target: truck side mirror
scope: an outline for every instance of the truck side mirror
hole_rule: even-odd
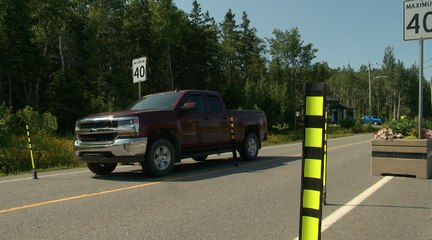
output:
[[[197,103],[195,102],[185,102],[181,108],[181,110],[186,112],[187,111],[192,111],[197,109]]]

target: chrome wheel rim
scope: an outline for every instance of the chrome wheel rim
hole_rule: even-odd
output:
[[[255,156],[257,152],[258,146],[257,147],[257,142],[252,138],[250,138],[247,145],[248,146],[248,150],[249,156]]]
[[[165,146],[161,146],[157,148],[154,154],[154,161],[155,165],[158,170],[165,170],[170,166],[171,160],[171,153],[169,149]]]

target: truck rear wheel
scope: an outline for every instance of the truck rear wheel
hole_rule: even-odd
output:
[[[153,142],[149,147],[146,153],[145,158],[143,163],[141,164],[144,172],[149,175],[155,177],[160,177],[165,176],[171,172],[174,166],[175,158],[175,153],[174,148],[168,140],[164,139],[160,139]]]
[[[117,163],[89,163],[88,161],[87,165],[90,171],[98,175],[107,175],[113,172],[117,165]]]
[[[258,155],[260,143],[259,144],[258,136],[253,132],[249,132],[246,136],[243,143],[240,147],[239,152],[242,159],[242,160],[247,161],[251,161],[256,159]]]

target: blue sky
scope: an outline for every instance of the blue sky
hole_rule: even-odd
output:
[[[378,63],[377,68],[382,62],[385,48],[389,46],[393,47],[396,59],[401,60],[406,67],[419,63],[419,40],[403,41],[403,1],[366,0],[358,1],[335,0],[331,1],[271,0],[199,0],[203,12],[208,10],[211,16],[220,24],[229,8],[235,13],[237,24],[241,23],[242,12],[246,11],[253,27],[257,28],[257,33],[260,38],[271,38],[274,29],[289,30],[295,27],[299,28],[302,39],[305,43],[312,43],[318,50],[315,61],[320,62],[326,61],[332,68],[348,66],[348,64],[356,70],[363,64]],[[424,76],[429,80],[432,75],[432,40],[424,40]],[[175,0],[176,7],[190,14],[193,0]]]

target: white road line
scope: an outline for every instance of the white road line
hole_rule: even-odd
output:
[[[330,227],[348,213],[356,207],[358,206],[366,199],[382,187],[392,179],[395,178],[391,176],[387,176],[385,177],[384,177],[379,181],[364,191],[359,195],[343,206],[325,218],[322,222],[322,226],[321,233],[322,233]],[[298,237],[297,237],[293,240],[297,240],[300,238]]]
[[[80,170],[82,171],[78,171],[62,173],[46,175],[39,175],[38,178],[46,178],[59,176],[68,175],[83,173],[89,172],[89,170]],[[31,180],[34,178],[32,177],[28,177],[24,178],[19,178],[15,179],[5,180],[0,181],[0,184],[3,183],[15,182],[27,180]]]
[[[77,174],[85,173],[89,173],[91,171],[87,169],[85,170],[76,171],[70,172],[61,173],[53,174],[42,175],[40,174],[39,173],[38,178],[47,178],[61,176]],[[0,180],[0,184],[5,183],[22,181],[27,180],[33,180],[33,177],[27,177],[23,178],[19,178],[7,180]],[[117,169],[122,168],[130,167],[132,166],[117,166]]]
[[[341,207],[337,210],[324,219],[322,223],[322,232],[323,232],[349,212],[357,206],[359,205],[366,199],[383,186],[392,179],[395,178],[391,176],[387,176],[385,177],[384,177],[379,181],[367,189],[359,195],[343,206]]]

